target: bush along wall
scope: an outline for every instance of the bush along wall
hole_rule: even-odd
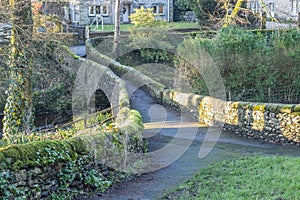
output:
[[[225,123],[225,129],[250,138],[256,138],[267,142],[281,144],[300,144],[300,104],[277,104],[261,103],[239,102],[225,101],[211,97],[185,93],[178,91],[168,89],[163,85],[155,81],[134,69],[123,65],[106,56],[101,54],[93,47],[91,42],[87,43],[88,55],[91,59],[100,62],[109,67],[117,74],[134,82],[139,85],[144,85],[144,90],[148,91],[153,97],[158,99],[161,102],[171,106],[179,110],[184,111],[195,118],[199,119],[199,123],[205,124],[209,126]]]
[[[56,140],[35,141],[24,144],[17,144],[0,147],[0,195],[2,199],[70,199],[79,193],[94,191],[103,191],[115,181],[127,174],[122,172],[135,172],[136,161],[140,166],[141,160],[133,159],[126,159],[125,155],[132,153],[138,154],[144,150],[144,145],[142,140],[143,126],[141,115],[136,111],[130,109],[128,96],[124,82],[115,76],[110,70],[106,70],[106,78],[110,79],[119,84],[117,101],[121,105],[116,113],[116,118],[114,127],[108,130],[101,130],[96,127],[81,131],[70,139]],[[66,49],[58,50],[65,56],[60,58],[60,62],[64,64],[63,68],[75,74],[82,65],[97,65],[97,63],[79,58]]]

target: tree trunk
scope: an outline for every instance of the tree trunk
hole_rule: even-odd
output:
[[[121,3],[120,5],[120,0],[116,0],[115,7],[115,21],[114,38],[114,50],[115,58],[118,58],[120,51],[119,53],[120,49],[119,50],[120,42],[120,9]]]
[[[232,12],[231,16],[232,18],[237,17],[235,16],[239,13],[238,12],[240,9],[244,0],[238,0],[233,11]]]
[[[298,11],[298,21],[297,19],[298,25],[299,30],[300,28],[300,11]]]
[[[15,142],[19,134],[29,133],[32,122],[32,96],[31,83],[32,67],[30,47],[30,42],[32,35],[33,22],[31,12],[31,0],[9,0],[10,16],[10,21],[12,25],[12,28],[10,40],[10,55],[8,64],[10,76],[10,84],[7,93],[7,99],[4,111],[3,128],[3,137],[9,141]]]
[[[243,2],[245,1],[243,0],[238,0],[237,3],[236,3],[234,8],[232,12],[228,17],[226,20],[225,25],[224,23],[223,27],[226,27],[231,24],[233,19],[237,16],[238,12],[239,11],[241,7]]]

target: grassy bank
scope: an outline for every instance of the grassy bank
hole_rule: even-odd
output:
[[[171,22],[167,24],[167,28],[169,29],[173,29],[190,28],[199,28],[199,27],[198,23],[179,22],[178,22]],[[114,25],[104,25],[103,28],[103,31],[108,32],[114,31]],[[128,31],[128,29],[134,24],[121,24],[120,26],[120,30],[123,31]],[[102,29],[101,25],[98,26],[99,30],[102,30]],[[92,29],[95,27],[93,24]]]
[[[300,195],[300,178],[299,174],[300,168],[300,158],[282,157],[273,157],[258,156],[254,157],[244,157],[240,159],[225,161],[211,166],[201,171],[190,180],[178,186],[175,190],[165,194],[164,195],[163,199],[193,199],[197,200],[204,199],[281,199],[298,199]]]

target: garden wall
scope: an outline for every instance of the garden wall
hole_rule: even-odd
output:
[[[115,90],[117,94],[116,102],[120,105],[118,111],[114,113],[116,117],[115,123],[116,127],[106,131],[99,131],[97,127],[85,130],[69,139],[40,141],[11,145],[0,148],[0,196],[4,199],[47,199],[51,195],[55,195],[58,191],[69,195],[73,191],[80,190],[87,191],[102,190],[108,187],[111,182],[108,178],[115,169],[120,170],[128,171],[132,170],[131,166],[134,165],[135,160],[128,160],[124,155],[128,152],[139,152],[143,151],[143,143],[142,139],[143,125],[140,113],[130,108],[128,96],[124,82],[121,80],[108,69],[92,61],[80,58],[72,53],[67,49],[58,49],[59,54],[63,56],[58,59],[71,74],[75,74],[83,68],[92,67],[102,69],[103,75],[107,84],[105,89],[98,81],[95,85],[106,91],[111,90]],[[115,101],[112,96],[110,100]],[[110,86],[114,88],[107,88]]]
[[[241,102],[229,102],[207,96],[203,96],[192,94],[188,94],[173,90],[166,89],[165,86],[147,77],[131,67],[125,66],[101,54],[92,46],[92,42],[88,41],[86,44],[87,48],[87,54],[90,59],[110,67],[118,75],[139,85],[144,82],[145,86],[144,89],[150,93],[154,97],[162,102],[189,113],[196,118],[198,118],[200,123],[206,124],[210,126],[225,122],[225,129],[250,138],[255,138],[272,143],[289,144],[300,144],[300,104],[294,105],[257,103]]]

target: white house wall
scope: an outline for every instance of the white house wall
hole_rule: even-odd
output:
[[[78,23],[80,25],[86,25],[90,24],[96,16],[89,16],[89,6],[98,6],[107,5],[108,9],[108,15],[102,15],[105,24],[114,24],[114,0],[77,0],[75,1],[70,1],[70,11],[71,19],[74,23]],[[163,19],[169,21],[173,21],[173,0],[121,0],[121,22],[127,23],[128,16],[134,12],[134,9],[144,6],[146,8],[152,8],[156,7],[157,9],[163,7],[163,13],[157,13],[158,18]]]
[[[270,15],[273,17],[280,19],[291,20],[289,19],[296,20],[298,15],[299,9],[293,11],[292,6],[293,8],[293,1],[295,5],[297,0],[295,0],[263,0],[264,4],[268,11],[269,15]],[[254,2],[257,2],[259,6],[259,7],[256,12],[261,13],[263,10],[264,12],[264,6],[262,5],[260,0],[248,0],[248,8],[254,10],[256,10],[253,8]],[[272,3],[274,6],[274,10],[272,10]]]

